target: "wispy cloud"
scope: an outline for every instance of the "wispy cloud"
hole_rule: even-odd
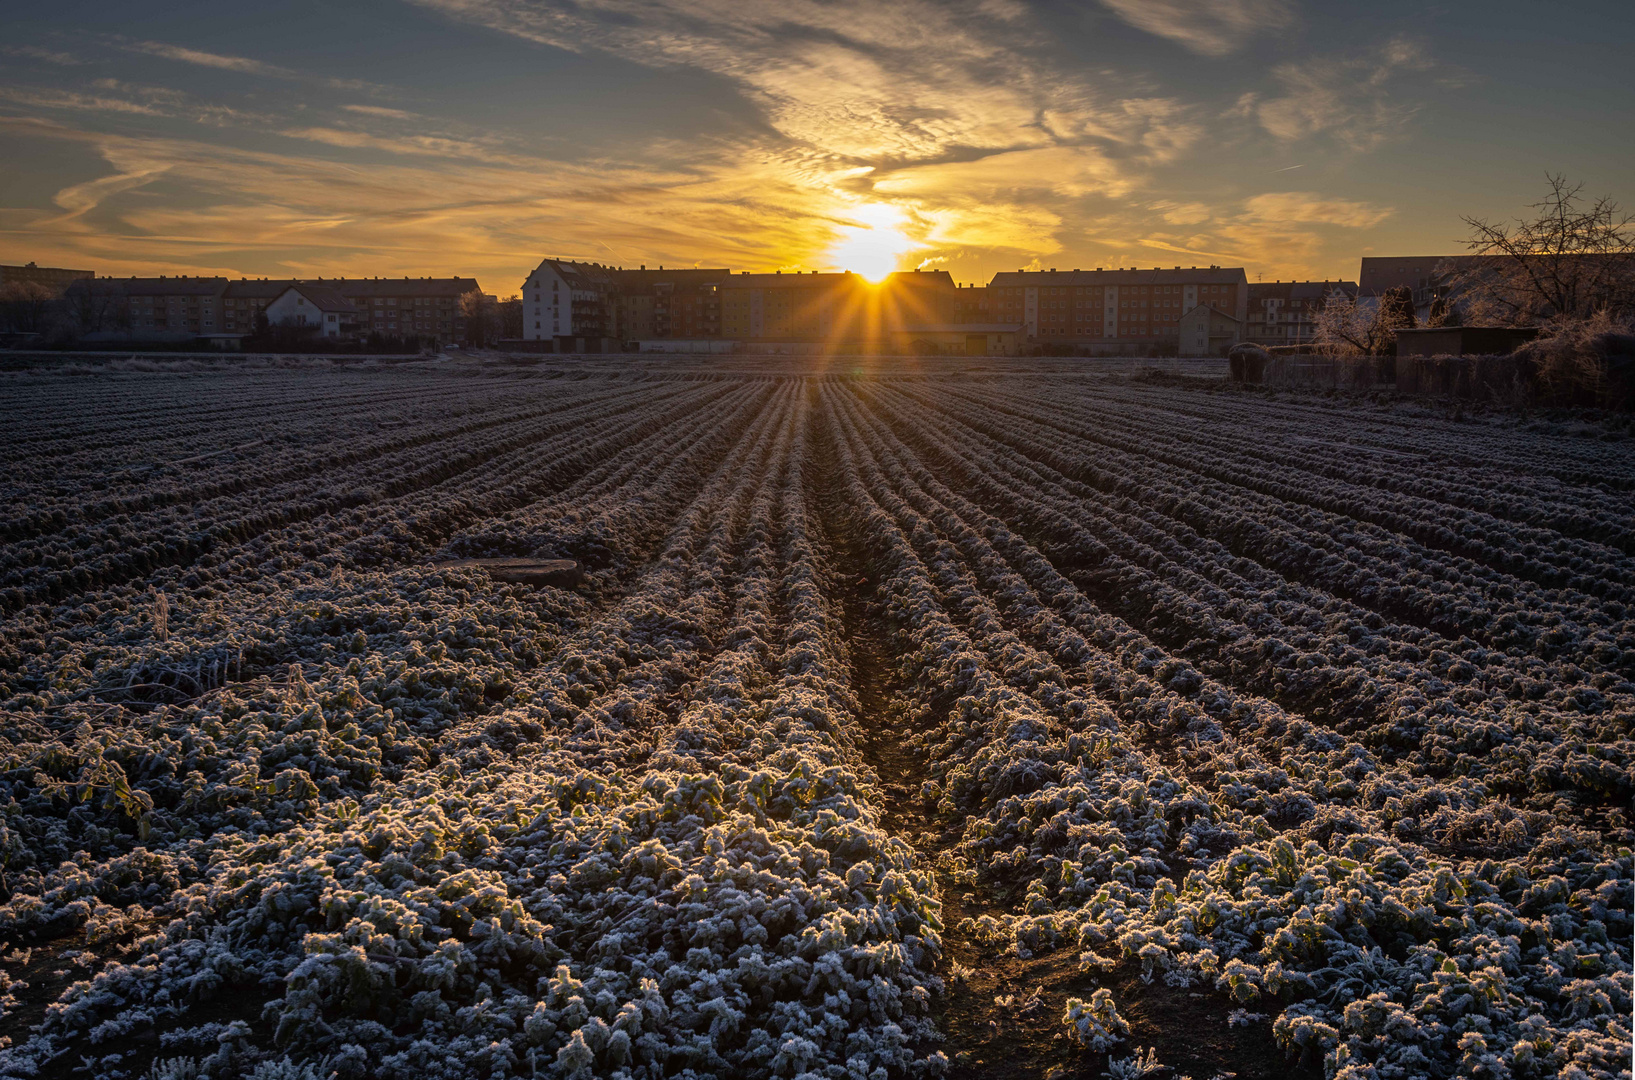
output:
[[[1194,225],[1210,220],[1214,215],[1212,209],[1205,203],[1194,201],[1181,203],[1165,201],[1153,204],[1149,208],[1159,213],[1165,222],[1176,225]]]
[[[431,135],[385,136],[362,131],[322,127],[287,128],[279,133],[289,137],[344,148],[378,150],[396,154],[438,157],[522,166],[543,164],[543,159],[505,153],[475,141]]]
[[[0,86],[0,98],[19,104],[43,109],[89,111],[155,116],[167,115],[163,110],[151,104],[98,95],[51,89]]]
[[[417,114],[398,109],[379,106],[351,104],[341,106],[343,110],[368,116],[400,120],[409,120],[417,118]]]
[[[1238,100],[1237,112],[1254,115],[1265,130],[1279,139],[1292,141],[1324,134],[1355,150],[1375,148],[1407,124],[1420,108],[1411,80],[1414,74],[1431,70],[1435,66],[1422,47],[1410,39],[1396,38],[1370,54],[1345,58],[1319,57],[1275,67],[1273,74],[1283,90],[1277,97],[1261,98],[1251,92]]]
[[[129,50],[193,65],[280,79],[298,79],[303,77],[300,72],[248,58],[212,53],[167,43],[151,41],[132,42],[127,46]]]
[[[316,75],[246,57],[214,53],[169,43],[153,41],[134,41],[123,45],[128,51],[146,54],[177,62],[264,78],[313,83],[346,90],[380,89],[374,85],[358,79],[341,79]]]
[[[1278,192],[1258,195],[1245,200],[1243,207],[1245,214],[1256,222],[1325,224],[1353,228],[1365,228],[1378,224],[1394,213],[1394,209],[1341,198],[1325,197],[1309,192]]]
[[[1280,29],[1292,21],[1293,14],[1289,0],[1101,0],[1102,4],[1127,23],[1141,30],[1173,41],[1196,53],[1213,56],[1225,55],[1239,49],[1255,35]]]
[[[84,61],[68,53],[32,45],[0,45],[0,53],[7,55],[30,58],[62,66],[81,66]]]

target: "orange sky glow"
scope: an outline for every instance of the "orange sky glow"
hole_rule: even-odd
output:
[[[948,269],[960,283],[985,282],[996,270],[1238,264],[1254,279],[1355,277],[1360,255],[1459,251],[1465,213],[1506,216],[1530,199],[1547,167],[1582,177],[1598,190],[1632,172],[1628,141],[1585,138],[1583,130],[1630,106],[1630,89],[1610,83],[1557,114],[1539,105],[1541,87],[1498,81],[1483,66],[1492,49],[1456,17],[1383,2],[1364,21],[1292,0],[1108,0],[1079,6],[1006,0],[789,0],[775,5],[723,0],[367,0],[354,9],[283,3],[204,20],[136,14],[104,0],[82,0],[16,18],[0,51],[0,187],[0,260],[93,268],[102,273],[197,273],[235,276],[476,275],[488,291],[507,294],[543,255],[622,265],[725,266],[745,271],[851,269],[873,280],[904,268]],[[334,25],[323,46],[292,30],[316,17]],[[1559,77],[1547,52],[1533,58],[1540,84]]]

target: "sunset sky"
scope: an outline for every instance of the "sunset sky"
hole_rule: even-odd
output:
[[[1084,0],[1077,2],[878,0],[353,0],[349,2],[169,3],[59,0],[8,6],[0,60],[0,259],[127,273],[216,273],[234,276],[471,275],[503,295],[545,254],[622,265],[722,265],[746,270],[858,268],[869,261],[949,270],[963,283],[1019,268],[1242,264],[1251,279],[1356,277],[1359,255],[1461,251],[1461,214],[1508,217],[1539,196],[1547,170],[1585,181],[1590,192],[1635,203],[1635,86],[1626,54],[1635,24],[1629,3],[1296,3],[1291,0]]]

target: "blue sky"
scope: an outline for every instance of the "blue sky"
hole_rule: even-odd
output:
[[[1626,3],[1321,4],[1291,0],[946,0],[563,0],[387,0],[239,4],[62,1],[9,5],[0,57],[0,261],[89,267],[105,273],[223,273],[233,275],[477,274],[487,290],[508,293],[543,254],[611,263],[829,269],[872,260],[949,269],[963,283],[1019,268],[1240,264],[1255,278],[1356,277],[1359,256],[1460,251],[1463,215],[1510,217],[1539,196],[1546,171],[1563,172],[1627,204],[1635,201],[1635,84],[1626,55],[1635,13]]]

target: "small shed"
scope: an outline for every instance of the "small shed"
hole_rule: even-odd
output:
[[[1430,328],[1404,329],[1396,331],[1397,356],[1506,355],[1537,337],[1538,329],[1526,327],[1446,326]]]

